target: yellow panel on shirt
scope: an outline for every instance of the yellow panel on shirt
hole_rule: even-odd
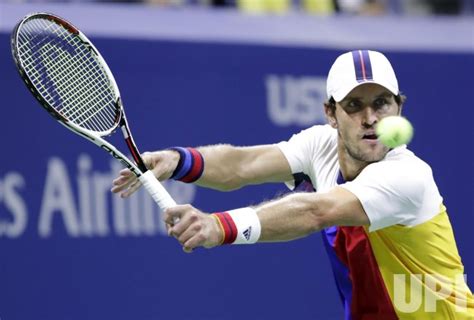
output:
[[[464,269],[456,245],[451,225],[445,207],[441,204],[440,213],[424,223],[414,226],[395,225],[372,232],[367,232],[372,248],[385,284],[396,312],[400,319],[438,319],[442,320],[451,319],[474,319],[474,300],[471,292],[464,281]]]

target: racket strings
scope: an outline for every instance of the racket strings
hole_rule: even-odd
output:
[[[18,53],[25,70],[34,85],[45,100],[68,120],[84,128],[95,131],[108,131],[116,125],[118,109],[115,104],[116,98],[112,83],[97,57],[89,46],[85,45],[81,39],[60,25],[52,21],[44,19],[33,19],[24,23],[18,34]]]
[[[70,73],[62,73],[56,72],[57,77],[54,79],[58,83],[65,83],[66,78],[72,74]],[[75,82],[76,84],[78,80],[80,81],[85,79],[84,74],[78,79],[73,77],[72,81],[68,82],[65,88],[66,90],[71,88]],[[60,52],[57,58],[61,58],[67,60],[69,55],[65,52]],[[64,109],[72,109],[68,108],[68,104],[65,104],[61,110],[63,114],[67,114]],[[50,69],[55,67],[55,65],[50,63],[45,65],[46,69]],[[55,48],[49,44],[48,44],[41,48]],[[89,72],[93,71],[86,64],[85,68],[88,70],[85,70]],[[71,102],[75,102],[81,98],[80,96],[74,96],[77,98]],[[78,64],[73,61],[68,61],[68,64],[72,62],[73,66]],[[70,96],[64,95],[66,98],[66,102]],[[51,62],[51,60],[45,60],[45,62]],[[84,92],[84,90],[79,90],[80,93]],[[43,50],[47,53],[48,53],[48,50]],[[89,90],[93,90],[92,86]],[[74,74],[78,76],[78,73]],[[65,33],[63,29],[63,33]],[[58,69],[55,70],[58,71]]]
[[[71,72],[61,74],[60,72],[52,73],[57,75],[56,83],[64,83],[68,84],[64,88],[65,91],[63,95],[65,97],[63,105],[66,107],[61,110],[64,117],[76,121],[80,125],[82,125],[95,115],[100,113],[101,109],[94,108],[94,105],[85,104],[84,106],[77,108],[70,108],[67,106],[75,106],[86,98],[96,88],[92,87],[83,87],[75,88],[75,83],[81,83],[86,79],[85,74],[96,76],[88,65],[85,65],[86,72],[82,73],[72,73],[72,77],[67,83],[65,77],[71,75]],[[69,54],[65,52],[61,52],[58,58],[66,60],[66,61],[74,67],[78,64],[73,61],[67,61],[71,59]],[[102,116],[97,118],[99,124],[107,126]],[[95,102],[100,105],[104,103],[104,98],[109,98],[106,96]],[[68,91],[72,91],[77,88],[74,95],[68,94]],[[93,81],[97,83],[97,77],[93,77]],[[98,127],[91,123],[94,128]],[[58,86],[60,90],[63,86]],[[54,64],[50,67],[54,68]]]
[[[66,79],[66,72],[62,75],[58,72],[58,77],[56,82],[65,83],[64,89],[66,92],[75,90],[75,95],[64,95],[63,105],[65,106],[61,110],[61,114],[68,119],[73,119],[80,125],[84,125],[88,120],[97,115],[97,121],[106,126],[107,119],[99,112],[104,111],[109,117],[113,117],[115,115],[107,108],[93,108],[94,106],[87,105],[77,108],[72,108],[69,106],[76,106],[86,99],[87,96],[93,93],[96,88],[92,87],[83,87],[75,88],[75,83],[85,81],[86,79],[85,72],[81,75],[77,73],[73,75],[79,75],[79,78]],[[97,100],[94,102],[98,105],[103,105],[110,97],[107,95],[98,95]],[[93,79],[95,82],[99,82],[104,79],[100,79],[93,74]],[[67,59],[68,54],[61,54],[60,57]],[[94,72],[91,69],[86,66],[86,72]]]

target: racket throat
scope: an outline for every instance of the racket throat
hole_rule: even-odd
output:
[[[142,172],[146,172],[147,168],[143,161],[137,148],[135,144],[128,128],[125,121],[123,121],[123,122],[120,126],[121,129],[126,143],[128,148],[130,151],[135,162],[139,168]]]

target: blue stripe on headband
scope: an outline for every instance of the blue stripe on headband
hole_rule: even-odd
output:
[[[372,69],[371,61],[370,58],[368,50],[363,50],[362,53],[365,69],[366,80],[373,80]]]
[[[362,82],[370,80],[373,80],[372,69],[370,58],[368,50],[357,50],[352,52],[356,79],[358,82]]]

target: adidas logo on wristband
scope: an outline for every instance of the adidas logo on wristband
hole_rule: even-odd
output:
[[[244,237],[247,241],[249,240],[251,235],[252,228],[250,225],[250,227],[243,231],[243,235]]]

